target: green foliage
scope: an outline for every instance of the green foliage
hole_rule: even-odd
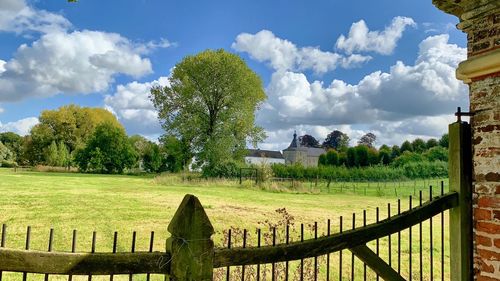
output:
[[[395,145],[393,147],[392,145],[391,152],[391,159],[394,159],[401,155],[401,150],[399,146]]]
[[[303,167],[299,165],[293,165],[289,166],[281,164],[275,164],[271,166],[275,177],[301,179],[314,179],[317,177],[321,179],[340,181],[388,181],[436,177],[446,177],[448,173],[446,162],[438,161],[434,162],[414,162],[408,163],[399,167],[395,167],[378,165],[374,166],[349,168],[344,166],[330,166],[308,167]]]
[[[154,173],[158,173],[164,171],[165,162],[161,151],[159,146],[158,145],[154,143],[150,143],[146,149],[145,150],[143,156],[143,161],[144,169],[149,172]]]
[[[326,155],[326,164],[332,166],[337,166],[339,164],[338,153],[334,150],[329,150]]]
[[[235,161],[229,160],[210,167],[202,169],[202,175],[205,177],[231,178],[235,178],[239,176],[240,168],[244,165]]]
[[[261,80],[257,74],[250,69],[240,57],[222,50],[208,50],[195,55],[186,57],[175,66],[168,86],[164,87],[156,86],[151,89],[151,98],[167,135],[175,136],[189,144],[189,151],[193,153],[199,167],[214,167],[228,159],[241,159],[248,139],[255,144],[263,139],[264,135],[262,128],[254,126],[255,111],[266,98]]]
[[[379,157],[378,161],[380,164],[387,165],[391,163],[392,159],[392,152],[390,148],[386,147],[381,147],[378,154]]]
[[[425,152],[424,155],[429,161],[441,161],[448,162],[448,149],[440,146],[435,146]]]
[[[349,137],[344,133],[340,131],[336,130],[335,130],[328,134],[323,143],[323,147],[328,148],[334,149],[338,151],[345,151],[348,147],[349,141]]]
[[[180,140],[173,136],[164,136],[159,140],[162,144],[164,153],[166,170],[172,172],[178,172],[182,170],[187,167],[190,163],[192,155],[189,151],[189,145],[184,141]]]
[[[425,151],[427,148],[425,141],[419,138],[416,138],[412,143],[413,150],[412,151],[417,153],[421,153]]]
[[[125,168],[132,168],[136,161],[137,155],[134,149],[130,143],[124,130],[111,123],[104,123],[97,126],[85,148],[81,150],[77,153],[76,161],[80,169],[85,172],[110,173],[122,173]]]
[[[404,151],[400,156],[395,159],[394,160],[392,163],[393,166],[399,167],[411,162],[422,162],[426,161],[425,157],[421,154],[416,153],[408,151]]]
[[[11,150],[1,142],[0,143],[0,161],[12,161],[14,157],[14,156]]]
[[[431,138],[427,140],[426,144],[426,148],[429,149],[433,147],[435,147],[439,145],[438,141],[436,139],[432,138]]]
[[[405,151],[412,152],[413,152],[413,146],[410,142],[406,140],[406,142],[405,140],[401,146],[400,151],[401,154],[405,152]]]
[[[363,167],[368,166],[369,162],[368,157],[368,150],[369,150],[368,146],[364,145],[359,145],[355,147],[355,165],[358,167]]]
[[[349,167],[355,167],[357,164],[356,156],[357,154],[356,149],[352,147],[350,147],[347,149],[346,156],[346,166]]]
[[[448,148],[449,144],[449,136],[447,133],[445,134],[441,137],[439,141],[439,145],[445,148]]]
[[[49,162],[45,158],[47,149],[53,141],[57,143],[63,142],[70,153],[78,149],[83,148],[97,126],[103,123],[107,123],[117,128],[124,129],[113,114],[106,110],[101,108],[96,108],[80,107],[76,105],[68,105],[60,107],[56,110],[46,110],[42,112],[39,118],[40,123],[34,126],[31,130],[31,138],[30,143],[27,147],[30,156],[28,160],[33,164],[44,162]]]
[[[22,151],[23,143],[23,137],[15,133],[11,132],[3,132],[5,133],[0,133],[0,142],[4,144],[13,154],[13,158],[16,162],[17,161],[21,160]]]

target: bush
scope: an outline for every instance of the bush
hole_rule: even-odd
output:
[[[7,160],[4,160],[0,161],[0,167],[7,168],[13,168],[18,166],[16,162]]]
[[[215,165],[208,165],[202,168],[202,173],[203,177],[207,177],[230,178],[234,178],[239,176],[240,169],[243,165],[234,161],[228,161]]]

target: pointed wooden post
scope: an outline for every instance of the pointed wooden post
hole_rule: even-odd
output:
[[[171,237],[167,240],[167,246],[172,256],[170,267],[170,274],[171,280],[179,281],[204,280],[213,280],[213,272],[214,244],[210,237],[215,233],[213,227],[198,198],[193,195],[188,194],[184,198],[168,227],[168,231],[171,233]]]

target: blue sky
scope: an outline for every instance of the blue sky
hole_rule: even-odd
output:
[[[0,131],[10,130],[25,134],[43,109],[52,109],[71,103],[87,106],[105,107],[117,115],[130,134],[141,134],[153,139],[162,133],[154,109],[147,98],[147,90],[153,83],[168,84],[169,70],[185,56],[205,50],[222,48],[238,54],[261,76],[268,98],[257,115],[257,123],[266,129],[268,138],[261,148],[285,149],[295,129],[300,134],[308,133],[322,140],[330,130],[339,129],[349,134],[354,143],[363,133],[374,132],[378,138],[377,144],[398,144],[404,139],[438,137],[444,133],[456,106],[467,107],[467,87],[454,78],[454,68],[465,56],[466,36],[454,27],[458,20],[438,10],[429,1],[360,1],[271,1],[267,0],[249,1],[100,1],[82,0],[73,4],[62,0],[2,0],[0,6]]]

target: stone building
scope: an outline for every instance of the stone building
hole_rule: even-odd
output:
[[[325,149],[321,148],[311,147],[307,147],[301,146],[297,139],[297,134],[294,132],[293,138],[291,143],[287,149],[283,150],[283,155],[285,159],[285,164],[289,165],[299,163],[305,167],[314,167],[318,166],[319,156],[325,153]]]
[[[467,34],[468,59],[460,64],[456,73],[458,78],[469,85],[469,90],[472,136],[472,163],[473,185],[472,198],[472,217],[473,239],[472,245],[473,259],[473,277],[466,276],[463,280],[477,280],[500,281],[500,0],[433,0],[434,5],[447,13],[457,16],[461,20],[457,27]],[[461,245],[466,248],[471,245]]]

